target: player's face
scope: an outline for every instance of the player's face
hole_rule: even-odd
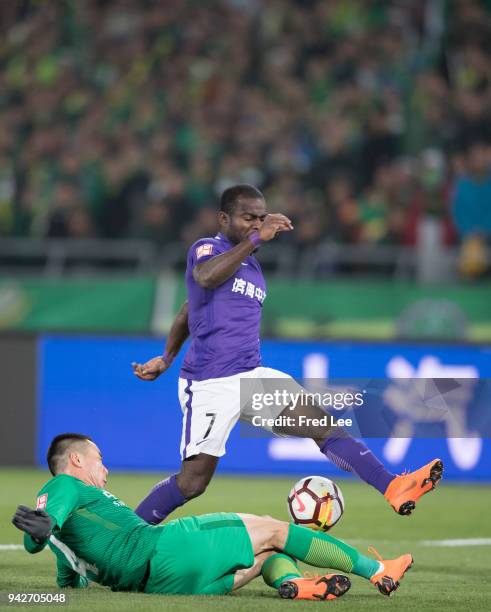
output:
[[[231,216],[220,212],[220,228],[223,234],[233,243],[239,243],[255,231],[258,231],[261,227],[267,214],[265,200],[261,198],[239,198]]]
[[[98,447],[92,442],[88,441],[81,456],[82,469],[84,470],[84,480],[86,483],[99,488],[104,488],[106,484],[108,472],[107,468],[103,464],[102,459],[102,455]]]

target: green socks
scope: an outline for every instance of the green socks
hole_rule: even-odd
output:
[[[291,523],[284,548],[284,552],[313,566],[330,568],[358,575],[369,579],[380,570],[381,565],[377,560],[371,559],[361,554],[353,547],[323,532],[315,531]]]
[[[282,582],[288,579],[301,577],[301,574],[294,560],[290,557],[282,553],[277,553],[268,558],[264,563],[261,570],[263,578],[266,584],[276,589],[278,589]]]

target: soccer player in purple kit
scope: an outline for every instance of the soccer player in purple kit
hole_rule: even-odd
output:
[[[266,286],[260,265],[253,254],[263,244],[272,240],[281,232],[293,230],[293,224],[284,214],[268,214],[262,192],[250,185],[235,185],[222,193],[218,217],[219,233],[213,238],[202,238],[192,245],[188,253],[186,275],[188,300],[181,308],[170,330],[164,355],[152,358],[144,364],[132,363],[134,374],[141,380],[152,381],[167,370],[189,335],[191,342],[182,365],[179,381],[179,398],[183,414],[181,446],[182,465],[179,472],[156,484],[135,512],[152,525],[159,523],[175,509],[204,492],[214,473],[220,456],[225,455],[225,444],[232,429],[239,419],[250,422],[250,415],[240,401],[240,379],[264,380],[279,379],[294,382],[288,374],[261,365],[259,333],[262,305],[266,295]],[[388,471],[363,442],[352,437],[343,429],[328,426],[311,428],[294,426],[288,427],[271,427],[273,433],[313,438],[325,456],[342,469],[355,473],[363,480],[381,492],[397,513],[407,515],[411,513],[420,497],[433,489],[442,477],[443,463],[437,458],[416,471],[397,476]],[[326,413],[316,406],[301,408],[300,414],[317,418]],[[288,407],[275,415],[288,414]]]

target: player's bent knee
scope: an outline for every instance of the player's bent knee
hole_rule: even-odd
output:
[[[191,483],[187,486],[183,492],[183,494],[187,500],[189,500],[198,497],[204,493],[207,487],[208,482],[194,482],[196,483]]]
[[[275,520],[274,523],[272,537],[272,545],[274,548],[282,550],[286,543],[288,536],[290,524],[288,522],[284,521]]]
[[[288,536],[289,523],[272,517],[268,515],[264,515],[260,517],[263,527],[268,531],[268,546],[277,549],[282,549]]]
[[[178,479],[178,485],[181,492],[186,499],[189,500],[197,497],[204,493],[206,489],[210,479],[203,477],[195,477],[193,478],[188,478]]]

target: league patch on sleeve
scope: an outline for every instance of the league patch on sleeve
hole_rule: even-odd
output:
[[[196,248],[196,255],[197,259],[200,259],[201,257],[211,255],[213,252],[213,244],[208,243],[206,244],[200,245],[200,246]]]
[[[48,494],[49,493],[45,493],[37,498],[36,509],[39,510],[45,510],[47,504]]]

